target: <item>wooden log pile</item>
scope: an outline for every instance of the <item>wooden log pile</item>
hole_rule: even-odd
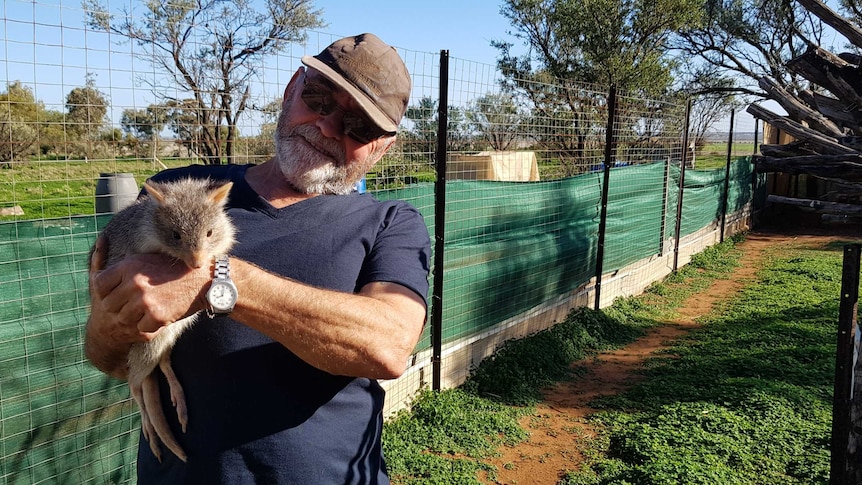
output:
[[[781,145],[763,144],[760,148],[761,155],[755,157],[756,170],[760,173],[777,172],[792,174],[804,174],[836,183],[842,192],[841,202],[860,205],[856,207],[842,207],[853,214],[862,213],[862,56],[852,53],[834,54],[812,43],[805,53],[789,61],[786,66],[788,70],[822,89],[791,92],[768,77],[761,78],[758,83],[770,99],[776,102],[788,113],[780,116],[758,104],[751,104],[747,110],[753,116],[794,137],[796,141]],[[862,28],[841,16],[820,0],[796,0],[806,9],[848,39],[851,44],[862,49]],[[812,210],[824,213],[835,213],[825,210],[828,205],[772,198],[774,203],[808,206]]]

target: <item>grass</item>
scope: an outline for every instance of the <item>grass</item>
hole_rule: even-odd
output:
[[[606,409],[592,418],[604,431],[584,468],[568,474],[562,483],[568,485],[625,483],[640,484],[829,484],[829,448],[835,351],[835,324],[840,294],[841,252],[835,245],[829,248],[799,249],[774,255],[755,283],[670,351],[672,358],[656,358],[649,367],[648,379],[623,395],[601,399],[593,404]]]
[[[13,163],[12,167],[0,168],[0,208],[21,207],[25,215],[0,216],[0,221],[63,218],[74,216],[94,214],[96,185],[102,173],[123,172],[132,173],[139,186],[148,178],[161,170],[161,166],[147,159],[118,159],[94,161],[72,160],[44,160]],[[370,172],[368,176],[368,189],[375,190],[403,187],[408,179],[411,183],[434,182],[436,175],[432,172],[418,172],[409,176],[383,180],[377,172]],[[181,158],[161,159],[168,168],[180,167],[196,163],[196,160]]]
[[[527,338],[509,341],[476,368],[462,387],[438,392],[423,391],[408,411],[403,411],[384,425],[383,444],[390,474],[394,484],[479,484],[478,473],[483,470],[492,480],[497,471],[482,460],[493,455],[501,444],[513,446],[527,438],[527,432],[518,425],[518,418],[533,411],[532,406],[541,400],[541,390],[559,380],[576,378],[569,366],[572,362],[602,350],[623,346],[640,336],[645,328],[659,324],[666,314],[699,288],[703,288],[717,277],[732,270],[740,253],[734,248],[736,238],[707,249],[676,275],[663,283],[654,285],[643,296],[618,300],[607,312],[580,308],[570,313],[564,322]]]
[[[595,438],[572,436],[572,443],[586,458],[580,469],[566,472],[559,485],[690,484],[730,485],[743,484],[829,484],[829,450],[835,351],[835,322],[838,310],[841,274],[841,243],[822,247],[796,247],[770,253],[755,282],[703,321],[703,326],[648,362],[645,380],[624,394],[598,399],[590,405],[603,410],[589,418],[599,435]],[[384,425],[384,447],[394,484],[479,484],[480,473],[494,480],[498,471],[483,461],[503,444],[515,446],[528,435],[516,422],[541,399],[541,390],[556,381],[573,378],[569,363],[602,349],[620,346],[637,337],[643,329],[666,320],[687,297],[734,271],[740,253],[734,246],[742,239],[735,237],[696,256],[691,263],[637,297],[621,299],[605,311],[574,310],[562,324],[526,338],[506,343],[493,357],[482,362],[461,388],[420,394],[412,412],[404,411]]]
[[[725,167],[727,162],[727,142],[722,143],[707,143],[695,156],[695,167],[698,169],[707,170],[721,168]],[[731,153],[732,159],[743,156],[753,155],[754,149],[754,142],[735,142],[732,146]]]
[[[93,161],[73,160],[44,160],[13,163],[12,167],[0,168],[0,208],[11,208],[18,205],[24,211],[24,215],[0,216],[0,221],[63,218],[81,215],[92,215],[95,211],[95,192],[100,173],[123,172],[132,173],[139,184],[162,169],[159,165],[147,159],[117,159]],[[436,178],[434,171],[421,171],[406,176],[389,179],[376,172],[369,173],[367,185],[370,190],[401,187],[408,183],[433,182]],[[726,162],[726,148],[721,144],[712,144],[704,148],[697,158],[697,169],[709,169],[724,167]],[[539,167],[543,180],[564,176],[559,160],[541,161]],[[196,163],[191,159],[177,158],[167,159],[160,160],[169,167],[178,167]],[[742,143],[735,147],[735,154],[746,153]]]
[[[122,172],[133,173],[139,185],[150,176],[158,172],[160,167],[147,160],[73,161],[58,160],[60,161],[39,161],[15,163],[11,168],[0,169],[0,207],[20,206],[24,212],[24,216],[0,216],[0,221],[11,220],[40,219],[60,218],[81,215],[89,215],[95,213],[95,194],[96,184],[101,173]],[[184,166],[191,162],[186,159],[165,160],[168,166]]]

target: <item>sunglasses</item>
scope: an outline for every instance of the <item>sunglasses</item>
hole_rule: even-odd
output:
[[[364,144],[385,136],[391,136],[395,133],[385,131],[376,126],[366,115],[346,110],[338,105],[333,95],[333,89],[317,81],[303,77],[303,88],[300,96],[306,106],[312,111],[322,116],[327,116],[336,110],[342,112],[343,133],[358,142]]]

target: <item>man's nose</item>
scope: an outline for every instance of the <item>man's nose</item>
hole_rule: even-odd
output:
[[[340,107],[335,109],[330,113],[326,115],[318,115],[319,118],[316,124],[324,136],[331,138],[339,139],[344,135],[343,128],[343,113]]]

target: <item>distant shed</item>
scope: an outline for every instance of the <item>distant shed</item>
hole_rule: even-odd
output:
[[[446,180],[485,180],[508,181],[540,181],[535,151],[487,151],[472,155],[452,154],[447,162]]]

